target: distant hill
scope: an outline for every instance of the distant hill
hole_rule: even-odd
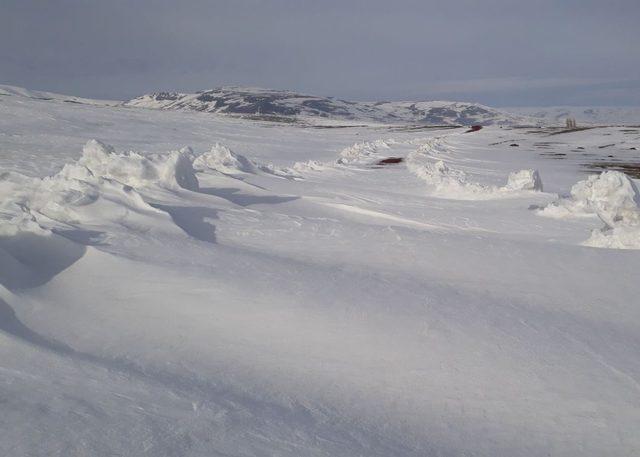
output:
[[[294,120],[299,119],[317,122],[322,120],[358,123],[437,125],[564,125],[567,117],[575,118],[579,124],[596,125],[640,125],[640,107],[578,107],[574,106],[494,108],[474,103],[446,101],[414,101],[372,102],[350,101],[329,97],[314,96],[288,91],[232,86],[227,86],[195,93],[159,92],[143,95],[128,101],[98,100],[29,89],[0,84],[0,102],[3,96],[17,96],[39,100],[81,104],[115,106],[169,110],[186,110],[225,114],[263,119]]]
[[[71,103],[98,105],[117,106],[123,103],[120,101],[91,99],[48,92],[28,89],[20,87],[7,85],[0,85],[0,97],[5,96],[16,96],[29,98],[38,100],[51,101],[57,101]]]
[[[575,118],[578,124],[603,125],[640,125],[640,107],[597,107],[575,106],[556,106],[554,107],[523,107],[505,108],[505,110],[521,115],[534,118],[545,124],[564,124],[567,117]]]
[[[250,116],[272,116],[298,118],[311,117],[360,122],[437,125],[510,125],[531,123],[531,119],[521,115],[515,115],[479,104],[447,101],[358,102],[326,97],[315,96],[286,91],[230,86],[192,93],[158,92],[141,96],[124,103],[125,106],[170,110],[189,110]]]

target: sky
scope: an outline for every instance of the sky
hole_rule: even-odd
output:
[[[0,0],[0,83],[87,97],[123,100],[158,90],[191,92],[226,85],[245,85],[290,90],[357,100],[456,100],[478,102],[495,106],[604,105],[640,106],[640,0],[450,0],[446,1],[414,0],[175,0]]]

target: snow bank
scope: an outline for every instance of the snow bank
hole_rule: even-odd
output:
[[[382,139],[379,139],[371,142],[358,142],[344,149],[340,152],[340,156],[336,163],[343,165],[358,163],[369,162],[380,150],[389,149],[391,144],[395,144],[395,141],[391,139],[386,140]]]
[[[74,242],[61,235],[68,233],[79,240],[89,240],[109,226],[149,232],[157,227],[160,220],[170,222],[170,216],[145,202],[138,190],[152,191],[151,187],[199,189],[191,163],[192,152],[188,150],[145,156],[135,153],[117,154],[111,146],[92,140],[85,145],[81,158],[73,164],[68,164],[57,174],[43,178],[34,178],[13,172],[0,173],[0,274],[3,284],[11,288],[22,288],[42,284],[83,255],[85,241]],[[168,224],[162,230],[174,230],[174,224]],[[93,230],[99,226],[100,232]]]
[[[433,194],[450,198],[470,199],[485,197],[498,190],[488,186],[484,186],[478,183],[468,182],[466,174],[462,171],[453,169],[449,167],[441,160],[434,163],[428,163],[424,164],[418,163],[410,157],[407,163],[408,169],[417,176],[425,181],[431,188]]]
[[[470,181],[467,175],[464,171],[449,167],[440,157],[449,152],[441,139],[430,139],[408,155],[406,162],[408,170],[425,181],[430,188],[432,194],[445,198],[467,200],[482,200],[504,198],[518,195],[524,192],[540,192],[543,188],[541,179],[537,170],[522,170],[510,173],[506,185],[501,187],[490,185],[486,185]]]
[[[213,171],[232,175],[242,173],[257,173],[258,169],[256,165],[250,160],[244,156],[233,152],[229,148],[218,143],[211,147],[210,151],[206,152],[195,158],[193,162],[193,166],[195,170],[200,172]]]
[[[301,177],[294,169],[286,167],[281,167],[271,164],[258,164],[244,156],[234,152],[227,147],[216,142],[210,150],[196,157],[193,162],[194,169],[199,172],[219,172],[227,175],[250,174],[257,174],[261,172],[284,178],[297,179]]]
[[[142,155],[135,152],[116,153],[113,147],[104,144],[96,140],[91,140],[84,147],[82,156],[76,164],[86,167],[94,176],[112,179],[135,188],[151,185],[158,185],[170,188],[183,188],[194,191],[198,190],[198,183],[192,163],[193,152],[188,148],[161,154]]]
[[[0,174],[0,236],[15,236],[24,231],[43,235],[54,229],[67,229],[79,224],[90,225],[103,225],[109,221],[120,224],[129,222],[140,223],[144,217],[163,213],[146,203],[138,190],[150,191],[152,187],[161,188],[184,188],[197,191],[198,183],[191,163],[193,153],[188,149],[166,153],[143,156],[134,152],[119,154],[110,146],[92,139],[84,146],[82,155],[77,162],[65,165],[59,173],[45,178],[33,178],[12,172]]]
[[[552,203],[538,212],[538,214],[547,217],[560,218],[597,216],[606,226],[593,232],[591,238],[583,244],[590,246],[613,248],[640,249],[640,194],[634,182],[623,173],[616,171],[606,171],[599,175],[591,175],[585,180],[580,181],[571,188],[570,197],[562,199]]]
[[[81,176],[81,166],[67,166],[59,174],[41,179],[28,177],[12,172],[0,174],[0,235],[11,236],[23,231],[38,233],[44,233],[49,229],[82,223],[89,224],[118,220],[129,216],[133,212],[141,212],[156,213],[157,211],[145,202],[140,195],[130,186],[112,180],[94,177],[89,170],[85,168],[85,177]]]

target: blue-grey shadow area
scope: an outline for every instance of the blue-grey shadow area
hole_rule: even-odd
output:
[[[214,209],[205,207],[192,207],[174,206],[158,204],[152,204],[154,208],[167,212],[171,217],[174,223],[190,236],[204,242],[216,243],[216,226],[205,220],[205,218],[216,219],[218,211]]]
[[[14,235],[0,237],[0,283],[10,290],[26,289],[39,286],[46,283],[59,273],[69,267],[82,257],[86,251],[86,247],[57,234],[41,235],[29,232],[21,232]]]
[[[54,233],[76,243],[86,246],[104,246],[108,244],[103,241],[104,236],[104,232],[91,230],[77,229],[51,229]]]
[[[301,197],[293,196],[263,195],[265,196],[245,194],[241,193],[239,188],[201,188],[199,192],[216,196],[227,200],[237,205],[244,207],[257,204],[279,204],[299,199]]]
[[[0,331],[4,332],[30,344],[42,348],[61,354],[68,355],[75,354],[74,350],[67,346],[54,340],[46,338],[35,332],[30,329],[21,322],[16,315],[12,307],[0,298]]]

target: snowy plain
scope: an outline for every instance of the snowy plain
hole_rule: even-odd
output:
[[[13,93],[0,97],[0,454],[10,456],[603,456],[631,456],[640,454],[640,256],[637,181],[615,172],[596,178],[599,164],[638,162],[639,129],[610,127],[573,131],[489,127],[469,134],[466,128],[310,127],[238,119],[203,113],[160,111],[32,98]],[[402,158],[401,163],[378,164],[388,158]]]

